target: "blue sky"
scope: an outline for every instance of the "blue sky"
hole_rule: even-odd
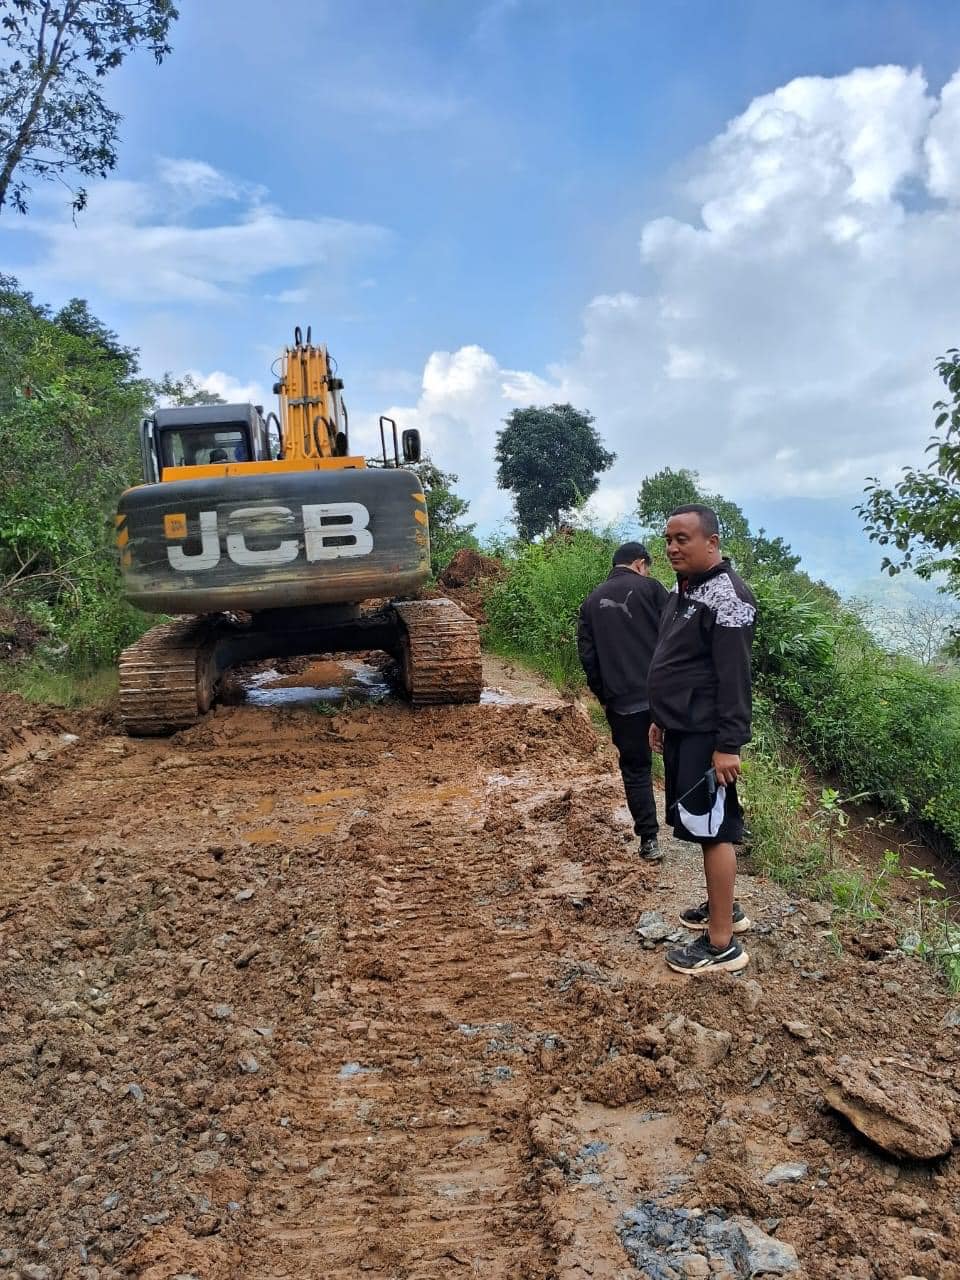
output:
[[[159,69],[137,57],[109,81],[109,99],[124,115],[121,163],[110,181],[91,185],[90,207],[74,229],[57,190],[37,191],[29,218],[0,220],[0,261],[45,301],[80,295],[141,354],[148,372],[191,370],[227,393],[268,394],[270,362],[297,323],[310,323],[339,359],[355,421],[369,428],[376,413],[392,407],[421,427],[436,461],[457,471],[482,527],[493,527],[509,510],[491,482],[493,435],[513,405],[567,397],[596,413],[598,427],[620,456],[595,505],[601,518],[624,514],[645,471],[664,465],[693,467],[806,553],[812,568],[851,589],[878,561],[848,513],[865,475],[918,460],[930,429],[933,357],[955,341],[955,233],[960,227],[960,100],[950,86],[960,64],[960,13],[944,4],[683,0],[668,3],[424,0],[399,5],[328,0],[183,0],[171,58]]]

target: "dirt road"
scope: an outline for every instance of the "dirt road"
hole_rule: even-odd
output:
[[[690,981],[665,969],[662,945],[645,946],[634,929],[643,911],[660,912],[673,929],[678,908],[702,897],[696,856],[674,844],[661,871],[635,864],[611,753],[580,710],[497,667],[487,679],[502,690],[481,706],[414,712],[399,704],[355,705],[331,715],[299,705],[225,707],[172,740],[130,741],[96,716],[44,714],[8,697],[0,712],[0,1274],[45,1278],[410,1277],[735,1277],[764,1274],[887,1280],[960,1277],[960,1175],[957,1158],[901,1163],[868,1144],[824,1102],[818,1062],[848,1054],[887,1063],[936,1101],[954,1134],[959,1032],[933,973],[874,937],[836,953],[822,908],[792,901],[765,881],[744,876],[740,899],[760,927],[747,937],[753,964],[742,978]],[[755,1250],[703,1243],[739,1216]]]

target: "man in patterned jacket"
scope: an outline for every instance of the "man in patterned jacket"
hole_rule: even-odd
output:
[[[743,816],[736,792],[742,746],[751,739],[751,651],[756,605],[752,594],[721,553],[717,514],[708,506],[694,504],[677,508],[668,518],[665,535],[667,555],[677,575],[677,587],[663,609],[657,646],[649,668],[650,746],[664,755],[667,820],[677,838],[702,845],[708,901],[680,913],[686,927],[704,931],[693,944],[667,953],[669,967],[692,976],[716,970],[738,971],[750,961],[735,937],[751,925],[734,898],[736,859],[734,846],[743,840]]]

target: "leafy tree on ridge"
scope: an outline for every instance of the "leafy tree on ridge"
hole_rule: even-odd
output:
[[[595,428],[593,415],[567,404],[554,404],[548,407],[534,406],[513,410],[498,433],[495,454],[498,463],[497,478],[499,487],[513,492],[517,524],[521,537],[529,541],[550,529],[559,529],[564,514],[571,511],[594,493],[599,485],[598,475],[614,463],[616,455],[605,449]]]

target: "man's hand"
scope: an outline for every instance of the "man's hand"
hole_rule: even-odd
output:
[[[658,725],[651,723],[648,734],[649,744],[652,750],[658,754],[663,754],[663,731]]]
[[[739,754],[714,751],[712,758],[712,764],[715,772],[718,785],[727,785],[736,782],[741,772],[741,760]]]

